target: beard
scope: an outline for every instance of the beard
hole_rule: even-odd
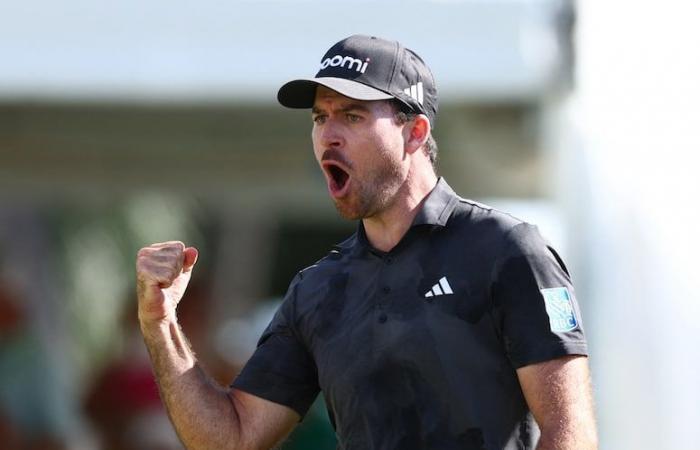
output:
[[[373,217],[391,206],[404,180],[401,162],[391,157],[390,153],[384,149],[378,149],[377,153],[380,157],[376,164],[364,173],[355,175],[351,180],[350,192],[347,197],[340,199],[334,199],[335,206],[341,217],[350,220],[355,220]]]

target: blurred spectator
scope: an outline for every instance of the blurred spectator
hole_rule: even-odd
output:
[[[97,432],[104,450],[178,450],[183,448],[176,436],[159,396],[148,355],[140,333],[135,300],[131,299],[126,304],[122,319],[124,345],[120,353],[100,371],[86,394],[85,409]],[[207,342],[210,332],[208,323],[210,300],[209,292],[203,284],[194,279],[178,309],[180,322],[198,356],[211,370],[212,375],[224,384],[233,376],[234,369],[216,357]]]
[[[42,400],[37,395],[36,383],[46,382],[45,371],[42,367],[43,361],[41,347],[29,328],[26,314],[19,296],[8,280],[0,278],[0,447],[4,450],[58,450],[66,448],[62,441],[51,431],[42,408]]]
[[[236,363],[222,357],[214,344],[216,337],[215,326],[221,321],[221,317],[214,317],[212,309],[212,299],[209,287],[209,280],[201,274],[195,274],[188,287],[184,297],[178,306],[177,313],[180,324],[199,360],[207,369],[207,373],[216,381],[223,386],[227,386],[240,368]]]
[[[85,408],[90,420],[95,427],[103,450],[178,450],[182,448],[164,410],[152,372],[150,362],[138,328],[135,304],[130,301],[126,306],[122,321],[124,332],[124,343],[123,350],[101,370],[87,392]]]
[[[125,339],[122,350],[100,371],[86,394],[85,410],[98,435],[103,450],[179,450],[183,448],[174,431],[161,402],[146,349],[139,331],[137,312],[134,301],[128,301],[121,321]],[[189,286],[184,298],[178,307],[178,315],[181,325],[198,357],[215,380],[225,386],[232,380],[243,361],[233,362],[222,358],[211,341],[216,335],[211,325],[211,297],[205,283],[197,279]],[[335,448],[335,438],[329,426],[323,402],[319,399],[302,423],[283,446],[284,450],[318,450]],[[273,310],[264,310],[265,321],[260,321],[251,316],[244,319],[250,326],[243,328],[254,335],[248,338],[253,347]],[[258,327],[252,326],[260,322]],[[234,342],[229,342],[231,348]]]
[[[3,446],[2,448],[6,450],[19,450],[24,448],[24,439],[21,432],[15,423],[0,410],[0,436],[2,439]],[[0,312],[0,317],[2,316],[2,312]]]
[[[236,367],[242,367],[254,352],[258,340],[281,304],[281,297],[259,302],[255,309],[245,316],[237,319],[230,319],[221,326],[217,333],[214,348],[218,349],[219,354]],[[280,447],[281,450],[331,450],[336,448],[337,442],[334,431],[331,427],[327,410],[321,394],[319,396],[301,422]],[[227,374],[229,382],[235,372],[231,371]],[[187,330],[183,324],[183,329]]]

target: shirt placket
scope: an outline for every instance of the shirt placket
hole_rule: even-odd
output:
[[[395,288],[392,282],[394,278],[393,273],[395,259],[395,255],[391,254],[380,255],[380,275],[379,273],[375,305],[376,315],[376,323],[380,326],[384,325],[391,319],[389,315],[390,305]]]

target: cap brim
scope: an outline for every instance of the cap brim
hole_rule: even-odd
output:
[[[316,88],[320,85],[324,86],[352,99],[369,101],[376,100],[382,100],[394,98],[392,95],[361,83],[343,78],[325,77],[320,78],[300,79],[288,82],[281,87],[278,92],[277,99],[281,105],[291,108],[311,108],[315,100]]]

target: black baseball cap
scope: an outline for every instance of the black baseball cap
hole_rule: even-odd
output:
[[[437,91],[433,75],[422,59],[413,51],[404,47],[400,43],[372,36],[360,35],[353,35],[338,42],[327,51],[321,60],[320,69],[314,78],[297,79],[288,82],[279,89],[277,98],[282,105],[291,108],[311,108],[314,103],[317,85],[323,85],[347,97],[359,100],[379,100],[395,98],[405,107],[405,111],[427,115],[433,127],[438,108]]]

